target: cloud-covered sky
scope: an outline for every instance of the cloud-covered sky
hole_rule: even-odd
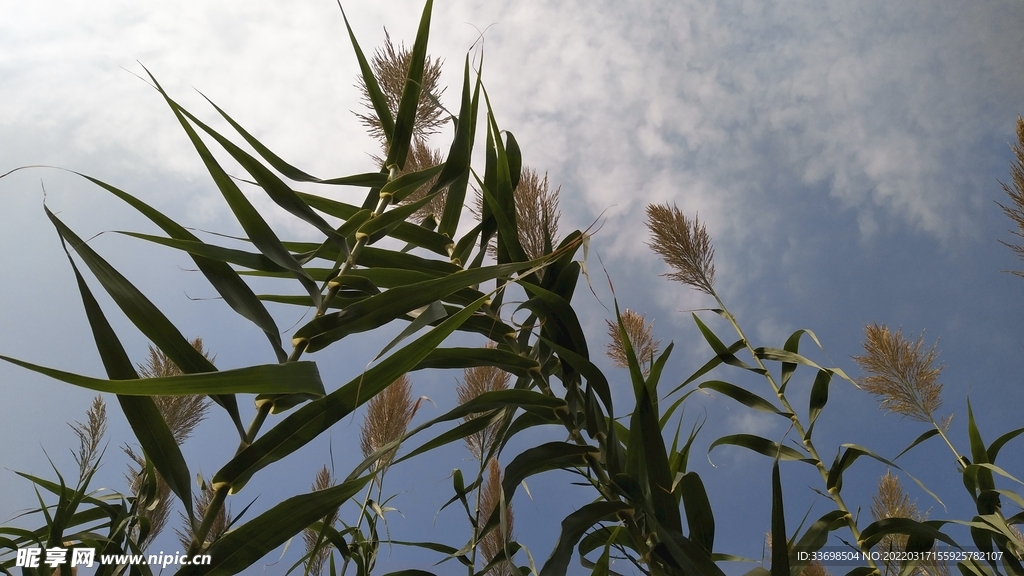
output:
[[[965,402],[968,394],[989,439],[1020,424],[1021,368],[1023,280],[1000,271],[1022,267],[997,240],[1012,240],[998,207],[1011,156],[1008,147],[1024,90],[1024,5],[1018,2],[954,3],[676,1],[510,3],[455,1],[435,5],[430,53],[445,60],[446,103],[455,107],[465,56],[483,34],[484,81],[502,128],[514,132],[530,165],[561,185],[562,230],[598,225],[588,265],[604,306],[611,304],[600,267],[607,267],[621,305],[647,313],[663,342],[676,341],[670,381],[681,381],[709,356],[686,311],[711,305],[705,298],[657,276],[666,270],[645,244],[644,207],[651,202],[672,202],[705,222],[715,242],[718,288],[754,340],[778,347],[793,330],[811,327],[826,345],[827,361],[852,372],[864,324],[877,320],[940,344],[953,437],[965,444]],[[0,7],[0,173],[26,164],[49,164],[85,172],[131,191],[187,225],[229,233],[239,232],[180,128],[154,91],[134,76],[146,66],[177,100],[218,127],[214,113],[193,87],[220,105],[276,152],[311,173],[326,177],[370,171],[374,144],[350,112],[359,108],[355,63],[337,6],[332,3],[181,2],[157,4],[105,0],[84,4],[50,0]],[[101,374],[65,257],[41,210],[42,197],[85,238],[109,230],[150,230],[141,219],[81,180],[53,171],[32,170],[0,179],[0,353],[95,376]],[[1,517],[28,506],[29,486],[9,470],[49,474],[43,450],[66,468],[74,438],[63,422],[81,419],[91,394],[41,379],[1,365]],[[213,292],[189,272],[187,259],[104,233],[93,243],[170,312],[185,334],[203,336],[225,367],[270,360],[249,327],[204,300]],[[724,551],[757,558],[767,520],[768,466],[765,459],[722,448],[693,462],[712,489]],[[832,397],[830,426],[818,427],[825,447],[855,440],[891,456],[923,430],[878,411],[871,397],[841,385]],[[345,3],[349,19],[365,50],[381,44],[385,25],[393,38],[411,44],[421,5],[403,0],[385,3]],[[753,418],[723,398],[701,399],[687,418],[707,418],[703,448],[718,434],[739,431],[784,435],[774,422]],[[906,464],[918,477],[933,477],[951,514],[968,511],[951,459],[927,446]],[[534,488],[535,501],[516,502],[525,542],[543,559],[557,527]],[[456,451],[434,479],[406,487],[400,506],[430,517],[452,467],[464,465]],[[303,491],[323,458],[324,441],[299,455],[295,474],[267,480],[284,494]],[[583,289],[576,298],[595,350],[603,343],[605,308]],[[229,449],[193,442],[188,453],[210,476]],[[864,465],[862,483],[849,489],[866,510],[880,466]],[[130,438],[122,423],[109,444],[108,485],[117,485],[119,445]],[[332,432],[332,447],[347,454],[359,422],[354,418]],[[450,374],[421,384],[438,402],[450,402]],[[812,481],[793,468],[789,489],[810,506]],[[254,196],[274,224],[295,235],[306,232]],[[920,505],[939,519],[948,513],[920,492]],[[146,342],[125,335],[132,355],[141,361]],[[373,343],[366,343],[356,369],[372,358]],[[403,518],[390,526],[401,539]],[[454,529],[450,544],[461,544],[462,533]],[[283,313],[282,327],[300,319]]]

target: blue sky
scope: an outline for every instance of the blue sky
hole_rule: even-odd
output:
[[[705,221],[716,247],[717,288],[756,344],[779,347],[796,328],[813,328],[828,351],[818,359],[859,374],[849,356],[859,353],[864,324],[878,321],[939,343],[953,440],[966,450],[966,398],[970,398],[987,440],[1021,425],[1023,323],[1018,305],[1024,281],[1002,271],[1024,267],[998,240],[1012,240],[999,208],[1023,83],[1024,5],[1010,1],[980,4],[796,2],[779,5],[730,1],[499,3],[460,1],[436,3],[430,53],[445,60],[446,103],[459,92],[464,55],[484,31],[484,79],[501,126],[515,133],[527,163],[561,184],[562,231],[599,224],[587,261],[600,300],[580,289],[575,300],[595,353],[602,347],[610,300],[600,262],[614,281],[620,305],[645,313],[662,341],[677,343],[665,384],[681,381],[710,355],[687,311],[712,305],[706,297],[658,276],[667,269],[645,245],[644,206],[670,201]],[[118,1],[25,3],[0,8],[0,172],[26,164],[49,164],[81,171],[133,192],[188,226],[228,233],[239,232],[183,133],[156,93],[130,74],[148,66],[171,94],[204,120],[215,114],[193,89],[201,90],[278,153],[312,174],[329,177],[372,170],[373,142],[350,111],[359,109],[355,62],[334,3],[187,2],[157,5]],[[68,265],[41,208],[45,185],[48,205],[85,238],[112,230],[152,231],[144,220],[82,180],[55,171],[32,170],[0,179],[0,353],[84,374],[102,374]],[[757,558],[769,520],[770,461],[736,449],[718,448],[705,459],[706,446],[722,433],[747,432],[781,438],[786,428],[741,409],[726,398],[699,397],[688,407],[686,424],[708,419],[692,464],[712,492],[722,551]],[[69,475],[74,437],[64,422],[81,419],[92,395],[3,364],[1,374],[0,518],[31,505],[30,487],[11,470],[49,475],[45,452]],[[106,232],[92,244],[170,314],[185,335],[202,335],[223,368],[273,360],[259,334],[217,302],[189,300],[213,295],[185,257]],[[473,466],[460,446],[441,458],[411,463],[388,478],[402,515],[388,520],[395,539],[432,537],[460,546],[468,528],[455,516],[433,515],[448,494],[451,468]],[[823,455],[850,441],[892,456],[924,429],[878,410],[871,396],[839,383],[816,433]],[[360,417],[356,415],[279,467],[266,471],[233,504],[238,510],[262,492],[256,508],[306,489],[331,448],[342,475],[353,465]],[[588,498],[557,473],[531,481],[532,500],[520,492],[515,503],[519,533],[539,561],[547,556],[559,519]],[[935,519],[967,516],[971,509],[949,453],[935,442],[900,460],[944,499],[947,510],[908,483],[908,490]],[[365,50],[382,43],[384,25],[394,38],[411,43],[421,5],[404,1],[345,5]],[[210,477],[235,445],[217,411],[185,448],[191,467]],[[335,387],[357,373],[389,339],[385,336],[314,356]],[[816,517],[828,510],[810,489],[821,484],[794,465],[782,469],[794,523],[812,503]],[[419,417],[437,415],[454,403],[454,373],[415,375],[416,391],[435,400]],[[123,488],[120,446],[132,437],[111,403],[112,425],[101,485]],[[882,466],[864,462],[846,492],[866,513]],[[313,238],[296,223],[256,196],[253,200],[285,237]],[[131,355],[142,362],[147,344],[124,320],[110,313]],[[1024,478],[1019,441],[1004,452],[1006,469]],[[301,320],[293,309],[275,314],[282,328]],[[280,565],[251,568],[250,573],[280,573]],[[742,377],[725,371],[718,376],[746,384]],[[626,376],[607,365],[623,388]],[[392,567],[406,553],[396,547]]]

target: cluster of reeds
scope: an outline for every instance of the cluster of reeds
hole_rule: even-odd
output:
[[[738,339],[728,345],[694,313],[694,322],[715,355],[668,394],[658,390],[673,345],[662,348],[645,316],[627,309],[609,323],[609,356],[628,373],[629,406],[615,410],[612,380],[590,359],[590,347],[572,302],[583,268],[575,255],[587,237],[579,230],[558,238],[558,193],[539,172],[526,167],[514,133],[499,128],[479,74],[466,58],[457,113],[439,106],[439,62],[427,56],[433,2],[426,1],[412,48],[390,41],[369,60],[344,20],[361,73],[359,87],[369,110],[359,116],[381,145],[371,172],[324,178],[311,175],[275,155],[218,106],[213,108],[238,136],[224,135],[181,106],[150,76],[153,86],[182,127],[247,238],[245,250],[207,242],[132,194],[94,178],[84,177],[156,224],[165,235],[131,234],[136,238],[187,253],[224,302],[266,337],[270,361],[219,371],[198,341],[189,342],[155,304],[47,208],[67,254],[107,378],[86,377],[3,356],[4,360],[79,386],[114,394],[139,443],[130,450],[129,494],[101,498],[88,492],[106,420],[101,400],[76,427],[78,487],[28,478],[58,500],[37,510],[47,524],[36,531],[0,527],[0,548],[80,542],[108,553],[141,551],[164,524],[173,500],[184,518],[179,537],[188,554],[209,553],[212,565],[185,568],[179,574],[235,574],[301,534],[306,555],[292,567],[313,574],[342,572],[372,573],[382,540],[377,528],[391,508],[383,483],[390,468],[462,440],[477,460],[473,477],[453,471],[451,504],[461,504],[470,527],[468,542],[412,542],[464,567],[468,574],[565,574],[574,559],[597,575],[630,566],[641,574],[723,576],[724,553],[703,479],[687,465],[700,422],[683,434],[680,406],[698,388],[787,420],[789,430],[783,439],[730,433],[710,445],[747,448],[773,459],[770,569],[756,567],[750,574],[817,575],[828,571],[796,553],[819,550],[838,529],[859,552],[886,546],[917,552],[954,539],[916,511],[892,476],[883,477],[871,524],[861,527],[857,508],[844,500],[843,479],[857,460],[867,456],[898,470],[895,463],[861,446],[843,445],[833,463],[822,460],[812,435],[836,378],[855,383],[840,368],[819,366],[798,351],[804,335],[820,345],[811,331],[798,330],[780,348],[754,346],[715,289],[714,247],[705,225],[670,204],[648,206],[650,246],[671,268],[666,276],[711,297]],[[969,457],[959,454],[934,415],[942,403],[935,349],[872,324],[859,362],[868,374],[859,385],[882,398],[882,407],[932,426],[911,447],[940,434],[953,452],[978,513],[969,523],[976,546],[1006,552],[1001,563],[965,562],[958,567],[963,574],[1020,573],[1022,514],[1006,515],[1003,502],[1024,503],[1016,493],[995,486],[995,476],[1009,476],[994,463],[1002,447],[1024,430],[1011,431],[985,446],[968,404]],[[231,518],[229,502],[264,470],[298,450],[365,405],[361,460],[343,477],[324,466],[307,492],[285,499],[242,521]],[[541,568],[514,535],[512,503],[524,479],[555,469],[569,470],[588,501],[560,521],[561,533]],[[179,446],[211,409],[204,397],[218,405],[237,431],[238,450],[197,491]],[[832,509],[794,535],[787,530],[780,460],[813,464]],[[395,325],[402,330],[360,373],[346,383],[323,378],[312,355],[360,334]],[[462,369],[457,405],[415,427],[411,371]],[[79,269],[79,261],[152,345],[149,362],[137,370]],[[238,187],[246,181],[307,226],[317,241],[284,241]],[[705,375],[724,364],[755,374],[766,382],[763,393]],[[1019,147],[1007,215],[1020,225],[1024,149]],[[506,455],[513,436],[538,427],[560,437]],[[268,305],[310,315],[284,340]],[[798,370],[812,372],[806,410],[797,410],[791,385]],[[448,149],[428,147],[428,137],[450,121],[454,129]],[[280,291],[257,295],[246,280],[253,276],[279,281]],[[458,331],[486,339],[486,346],[453,346],[447,338]],[[211,149],[211,142],[248,176],[233,179]],[[484,169],[471,168],[478,128],[483,133]],[[295,190],[306,183],[337,187],[329,197]],[[244,425],[238,395],[253,398],[251,421]],[[929,571],[931,565],[909,562],[896,567],[901,574]],[[890,568],[870,561],[853,574],[879,573]],[[7,574],[14,560],[5,551],[0,567]],[[1024,147],[1024,120],[1017,124]]]

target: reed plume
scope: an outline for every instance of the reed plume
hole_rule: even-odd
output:
[[[395,46],[385,28],[385,44],[376,50],[370,62],[375,77],[383,94],[392,117],[397,115],[411,62],[412,52],[402,44]],[[415,137],[424,138],[437,132],[447,121],[443,116],[444,110],[438,105],[438,100],[443,90],[438,91],[438,87],[443,61],[427,57],[425,61],[420,96],[415,117],[413,132]],[[387,139],[382,125],[374,109],[364,78],[360,74],[356,86],[360,91],[365,106],[368,110],[367,114],[356,113],[356,115],[367,128],[370,134],[386,146]]]
[[[69,425],[79,440],[79,449],[77,453],[73,452],[73,456],[79,468],[79,481],[82,482],[96,468],[100,456],[99,445],[107,429],[107,420],[105,403],[101,396],[97,394],[86,414],[86,423],[78,422]]]
[[[207,416],[210,405],[210,400],[206,396],[192,395],[181,395],[177,396],[154,396],[153,400],[159,412],[167,424],[176,443],[180,446]],[[170,516],[172,500],[172,493],[169,485],[158,473],[153,472],[157,474],[155,500],[142,507],[140,514],[150,522],[150,529],[145,539],[139,543],[141,549],[148,547],[166,526]],[[182,371],[160,350],[150,345],[146,362],[138,366],[139,376],[143,378],[156,378],[182,375]],[[144,454],[137,453],[131,446],[125,446],[123,450],[133,463],[126,476],[132,493],[138,494],[142,486],[146,467],[146,459]],[[216,359],[204,346],[202,339],[197,337],[191,343],[194,349],[212,362]]]
[[[662,275],[714,296],[713,288],[715,271],[714,262],[714,250],[705,227],[696,216],[691,220],[684,215],[676,205],[662,205],[652,204],[647,207],[647,226],[654,238],[647,244],[675,271]]]
[[[852,357],[868,376],[860,379],[861,386],[869,392],[881,398],[880,408],[926,423],[934,423],[934,412],[942,406],[941,394],[943,385],[938,380],[943,367],[937,364],[937,352],[935,346],[923,351],[923,336],[913,342],[903,337],[901,329],[893,333],[884,325],[872,324],[865,327],[864,355]]]
[[[1011,165],[1011,184],[1001,183],[1003,189],[1009,198],[1009,205],[997,203],[1005,214],[1016,226],[1016,230],[1010,230],[1013,234],[1024,241],[1024,118],[1018,116],[1016,128],[1018,141],[1010,147],[1015,157]],[[1014,244],[1000,241],[1005,245],[1012,249],[1020,258],[1024,260],[1024,243]],[[1013,274],[1024,277],[1024,271],[1012,271]]]
[[[417,405],[413,402],[411,392],[411,378],[404,374],[370,400],[361,430],[360,445],[364,457],[368,457],[386,445],[399,439],[404,435],[416,411]],[[380,456],[374,466],[380,473],[378,481],[393,459],[397,449],[393,449]]]
[[[308,574],[317,575],[321,574],[324,566],[331,553],[331,546],[328,541],[320,536],[320,531],[313,528],[306,528],[302,534],[305,550],[307,570]],[[325,464],[318,472],[311,487],[315,492],[332,487],[336,484],[334,477]],[[336,510],[322,519],[325,525],[333,525],[337,515]]]
[[[509,388],[511,378],[510,374],[494,366],[479,366],[464,369],[462,382],[457,382],[456,392],[459,404],[464,404],[487,392],[505,390]],[[466,437],[465,441],[468,449],[476,458],[481,459],[490,449],[497,435],[499,423],[495,422],[484,429]],[[466,421],[478,417],[474,414],[465,416]],[[495,345],[489,341],[487,347],[492,349]]]
[[[621,315],[622,326],[637,358],[641,365],[646,377],[655,357],[659,352],[660,341],[655,340],[653,336],[653,322],[648,323],[645,316],[626,308]],[[619,324],[606,320],[608,328],[608,334],[611,339],[606,348],[606,354],[617,367],[628,368],[629,364],[619,328]]]

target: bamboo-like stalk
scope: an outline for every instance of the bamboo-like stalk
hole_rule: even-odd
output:
[[[825,466],[805,428],[782,390],[754,350],[735,318],[728,310],[713,288],[711,293],[720,307],[723,313],[741,339],[744,345],[763,374],[785,410],[789,413],[793,428],[799,436],[803,445],[812,459],[823,481],[828,482],[829,472]],[[842,497],[837,487],[827,488],[828,494],[839,510],[843,511],[846,524],[872,569],[879,570],[878,566],[870,554],[870,549],[861,544],[861,533],[854,516]]]
[[[647,211],[649,228],[653,235],[653,241],[649,245],[674,271],[666,276],[707,294],[714,298],[725,317],[739,337],[785,410],[789,413],[791,422],[827,487],[829,473],[805,428],[781,388],[754,349],[737,321],[714,289],[714,248],[705,227],[696,219],[688,219],[676,206],[660,205],[649,205]],[[855,518],[836,487],[828,488],[829,496],[844,516],[847,526],[863,552],[870,552],[861,542],[861,534]],[[868,565],[877,572],[878,566],[867,553]]]

